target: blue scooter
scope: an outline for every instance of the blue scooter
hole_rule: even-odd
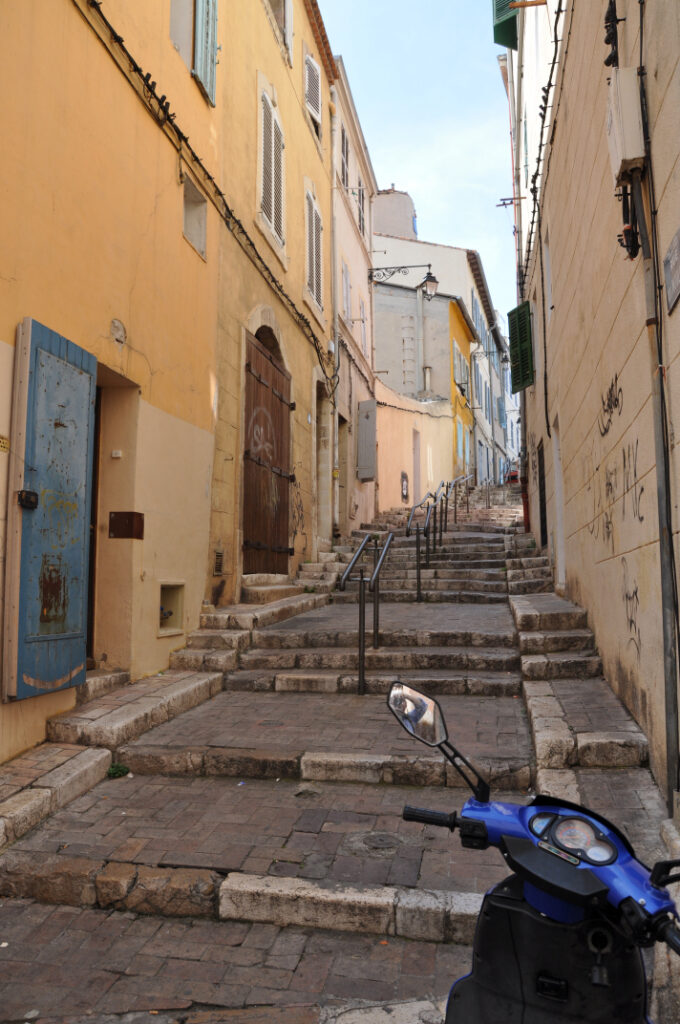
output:
[[[605,818],[581,806],[558,798],[538,794],[527,805],[490,801],[489,785],[449,741],[445,721],[437,700],[396,681],[388,694],[388,706],[400,723],[415,738],[441,751],[473,791],[459,815],[405,806],[403,819],[459,830],[462,846],[474,849],[498,848],[513,873],[485,895],[476,926],[471,973],[454,983],[447,1004],[445,1024],[652,1024],[647,1015],[647,985],[641,949],[662,940],[680,955],[680,933],[675,905],[665,885],[680,880],[680,874],[671,874],[680,861],[659,861],[651,871],[637,859],[628,838]]]

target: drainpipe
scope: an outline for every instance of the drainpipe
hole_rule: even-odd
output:
[[[340,344],[338,317],[338,290],[336,240],[337,235],[336,218],[336,180],[337,104],[337,88],[332,84],[330,91],[331,102],[330,106],[331,120],[331,241],[332,267],[331,280],[332,302],[332,335],[335,348],[336,399],[333,405],[332,441],[333,459],[332,482],[332,532],[334,535],[339,528],[339,417],[337,405],[337,390],[339,386]]]
[[[658,346],[655,283],[652,252],[643,201],[640,171],[634,171],[632,175],[632,190],[637,213],[643,261],[646,309],[646,322],[650,351],[652,386],[651,394],[653,415],[658,507],[662,611],[662,620],[666,721],[667,799],[670,816],[674,817],[679,785],[679,727],[676,647],[677,641],[673,594],[671,538],[672,524],[669,517],[670,508],[666,470],[668,454],[664,439],[664,427],[660,376],[664,371]]]

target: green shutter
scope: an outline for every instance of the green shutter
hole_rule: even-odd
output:
[[[493,4],[494,30],[494,42],[499,45],[516,50],[518,46],[517,21],[517,12],[509,7],[511,0],[492,0]]]
[[[532,345],[531,318],[530,304],[528,300],[509,312],[508,317],[510,340],[510,354],[512,389],[513,394],[530,386],[534,383],[534,369]]]
[[[204,93],[211,103],[215,106],[216,84],[217,40],[216,32],[217,28],[217,0],[196,0],[195,11],[194,38],[194,76],[200,84]]]

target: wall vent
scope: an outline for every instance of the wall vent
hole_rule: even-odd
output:
[[[215,550],[214,555],[214,565],[213,576],[220,576],[224,574],[224,552],[221,550]]]

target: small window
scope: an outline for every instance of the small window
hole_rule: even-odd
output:
[[[349,142],[347,134],[343,125],[341,129],[341,180],[346,190],[349,186]]]
[[[267,94],[262,92],[262,177],[261,210],[263,216],[280,243],[284,244],[284,165],[283,158],[284,142],[282,129],[278,116]]]
[[[184,206],[183,229],[184,236],[202,257],[206,257],[207,205],[207,200],[189,177],[185,177],[184,184]]]
[[[365,210],[364,187],[361,179],[359,176],[358,183],[358,195],[357,199],[358,205],[358,224],[361,235],[364,235],[365,231]]]
[[[319,66],[309,54],[305,60],[305,98],[307,109],[312,119],[316,133],[320,138],[322,112],[321,95],[321,76]]]
[[[310,293],[319,308],[323,309],[322,276],[322,264],[321,241],[322,223],[321,216],[317,205],[311,194],[307,191],[306,196],[307,258],[307,286]]]

